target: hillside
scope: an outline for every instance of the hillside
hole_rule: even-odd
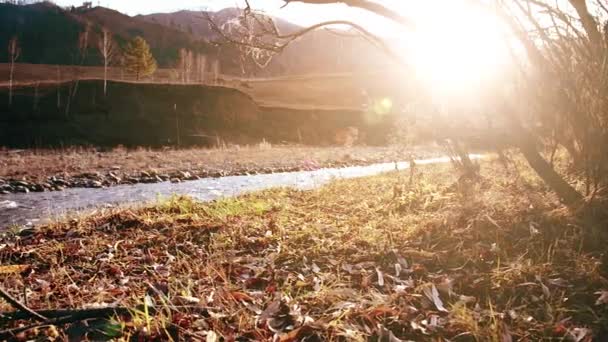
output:
[[[206,55],[209,61],[220,59],[222,73],[243,76],[240,59],[235,48],[225,45],[218,46],[212,42],[218,40],[206,21],[206,17],[202,12],[184,11],[173,13],[131,17],[116,11],[102,7],[97,7],[86,10],[65,10],[50,3],[40,3],[22,6],[1,3],[0,8],[0,46],[6,47],[11,36],[18,35],[22,50],[22,54],[18,61],[22,63],[71,65],[80,63],[78,52],[78,37],[88,24],[91,29],[89,47],[83,64],[89,66],[97,66],[102,63],[96,47],[102,28],[110,27],[119,46],[125,46],[128,41],[136,36],[142,36],[147,40],[160,67],[165,68],[174,68],[177,62],[179,49],[184,48]],[[346,38],[326,30],[321,30],[305,36],[286,49],[283,54],[274,58],[270,65],[262,69],[251,63],[246,63],[244,68],[245,76],[260,76],[336,72],[344,72],[369,69],[375,64],[370,62],[379,60],[377,51],[361,38]],[[229,8],[210,14],[217,23],[222,24],[238,15],[239,9]],[[275,19],[280,32],[294,32],[300,28],[282,19]],[[0,63],[7,63],[7,54],[0,54]]]
[[[9,56],[5,53],[9,39],[17,33],[23,50],[18,61],[31,63],[62,64],[72,64],[76,59],[76,46],[78,39],[78,35],[83,26],[80,22],[73,20],[67,13],[52,5],[45,3],[26,6],[22,6],[0,3],[0,46],[3,50],[0,54],[0,62],[6,63]]]
[[[186,32],[198,38],[209,40],[217,39],[217,34],[213,31],[207,21],[207,14],[211,17],[214,22],[220,26],[240,15],[240,10],[236,8],[227,8],[216,12],[209,12],[185,10],[172,13],[157,13],[146,15],[141,15],[134,17],[148,22],[155,23],[174,28],[183,32]],[[280,18],[272,18],[281,32],[293,32],[299,29],[300,27]]]
[[[368,41],[361,37],[348,37],[326,30],[319,30],[302,37],[288,46],[282,54],[277,56],[269,66],[267,71],[261,74],[298,74],[309,73],[346,72],[360,70],[370,70],[383,65],[378,60],[383,60],[381,53],[371,46]],[[142,20],[167,26],[209,41],[218,40],[217,34],[212,30],[207,22],[207,13],[219,27],[239,15],[239,10],[234,8],[228,8],[217,12],[183,11],[172,13],[160,13],[138,16]],[[279,18],[274,17],[274,22],[280,33],[286,34],[298,31],[301,27]],[[254,74],[260,74],[259,70],[250,70]]]
[[[40,3],[32,5],[20,6],[9,4],[0,4],[0,46],[7,46],[9,40],[14,34],[18,36],[22,50],[19,62],[39,64],[78,64],[78,37],[87,25],[91,25],[91,35],[89,39],[89,48],[83,65],[100,65],[100,58],[96,47],[102,28],[107,26],[111,29],[118,44],[123,48],[128,41],[136,36],[142,36],[148,41],[160,67],[173,67],[177,59],[178,49],[185,48],[217,58],[218,49],[208,42],[172,28],[131,17],[110,9],[99,7],[84,11],[66,11],[50,3]],[[222,66],[228,74],[236,67],[231,58],[233,51],[224,49]],[[8,62],[6,54],[0,54],[0,63]]]

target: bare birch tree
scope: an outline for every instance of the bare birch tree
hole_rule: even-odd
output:
[[[108,67],[112,60],[115,54],[116,50],[116,45],[112,38],[112,34],[107,28],[103,28],[102,32],[102,36],[98,44],[98,49],[103,59],[104,67],[104,96],[108,95],[107,94]]]
[[[198,54],[197,57],[197,65],[198,81],[199,83],[204,84],[205,80],[205,75],[207,64],[207,59],[205,55],[203,54]]]
[[[186,83],[190,83],[190,78],[191,80],[192,73],[194,66],[194,55],[192,51],[188,49],[186,56],[185,66],[186,76]]]
[[[182,83],[189,83],[193,68],[194,62],[194,57],[193,52],[189,50],[182,47],[179,51],[179,60],[178,65],[181,75]]]
[[[178,69],[181,76],[181,83],[185,83],[185,68],[187,56],[187,50],[184,48],[180,48],[179,51]]]
[[[15,35],[14,37],[10,39],[8,46],[8,53],[10,65],[9,78],[9,106],[13,105],[12,104],[13,92],[13,83],[14,75],[15,63],[19,57],[21,52],[21,49],[19,45],[18,39]]]
[[[212,65],[212,71],[213,79],[213,83],[217,85],[219,83],[220,75],[220,63],[219,59],[215,59]]]
[[[83,65],[86,59],[88,53],[89,45],[89,37],[91,26],[88,22],[85,26],[83,31],[79,33],[78,46],[78,65],[81,66]],[[70,116],[71,105],[78,91],[79,86],[81,69],[77,66],[75,70],[76,79],[70,86],[66,107],[65,112],[65,116],[68,117]]]

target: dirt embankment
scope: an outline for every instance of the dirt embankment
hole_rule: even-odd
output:
[[[361,143],[384,144],[392,126],[390,115],[372,119],[362,110],[295,110],[287,108],[273,108],[259,107],[252,98],[236,89],[196,85],[141,84],[110,82],[105,96],[102,81],[81,81],[76,83],[23,87],[16,89],[11,107],[6,100],[0,102],[0,145],[12,147],[41,147],[75,145],[113,146],[119,145],[132,146],[200,145],[206,146],[228,143],[247,144],[260,142],[264,139],[272,143],[289,142],[317,145],[332,144],[336,130],[351,126],[359,128]],[[0,89],[0,98],[8,98],[8,89]]]

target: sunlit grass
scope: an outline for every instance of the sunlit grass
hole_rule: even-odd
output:
[[[13,248],[1,254],[2,264],[26,264],[36,271],[24,279],[0,275],[4,288],[29,287],[28,304],[36,309],[109,305],[132,307],[131,317],[120,316],[107,329],[119,330],[124,339],[180,336],[204,338],[212,334],[227,338],[243,336],[256,340],[269,340],[274,335],[300,334],[325,340],[362,340],[385,337],[388,331],[402,339],[418,340],[441,336],[452,339],[500,340],[508,333],[515,339],[563,338],[575,329],[592,328],[596,335],[606,328],[605,307],[595,305],[596,293],[608,287],[596,251],[581,248],[584,240],[580,224],[549,192],[530,191],[532,174],[510,175],[496,162],[482,164],[482,180],[475,184],[463,184],[449,166],[418,167],[411,183],[409,171],[360,179],[338,181],[313,191],[274,189],[206,204],[184,197],[170,198],[151,208],[114,210],[43,228],[31,237],[8,236],[2,241]],[[288,308],[291,323],[272,330],[258,319],[279,297]],[[429,297],[434,287],[438,298]]]

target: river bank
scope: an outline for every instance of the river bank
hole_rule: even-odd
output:
[[[441,149],[433,146],[423,146],[406,149],[395,147],[315,147],[293,146],[273,146],[267,143],[262,143],[255,146],[218,149],[198,148],[157,150],[116,148],[106,151],[90,148],[47,149],[27,150],[10,150],[0,151],[0,194],[32,192],[55,191],[71,188],[97,188],[128,184],[151,183],[170,181],[174,182],[241,175],[264,174],[282,172],[307,171],[323,168],[330,168],[363,165],[386,162],[408,160],[409,156],[422,159],[441,155]]]

